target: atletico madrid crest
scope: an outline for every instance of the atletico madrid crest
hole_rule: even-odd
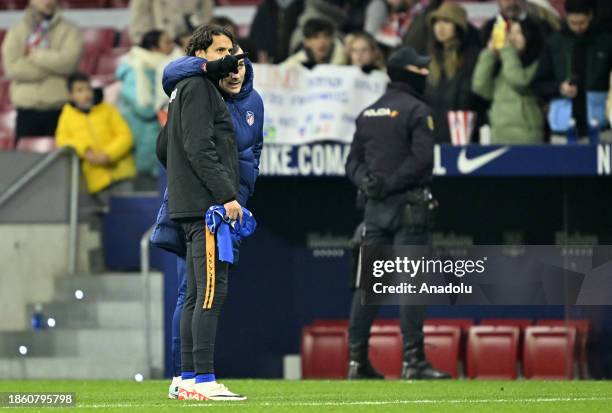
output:
[[[255,121],[255,116],[253,112],[251,111],[247,111],[246,114],[246,121],[249,126],[253,126]]]

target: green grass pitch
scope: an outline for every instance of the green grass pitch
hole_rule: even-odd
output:
[[[592,412],[601,413],[612,412],[612,382],[580,381],[552,382],[548,381],[471,381],[467,380],[436,382],[380,381],[293,381],[271,380],[224,380],[230,389],[248,396],[249,400],[245,402],[211,402],[179,401],[166,399],[169,381],[146,381],[139,383],[132,381],[5,381],[0,381],[0,392],[76,392],[76,407],[64,409],[70,412],[150,412],[155,413],[185,411],[258,412],[404,412],[492,412],[496,413],[517,412],[569,412],[573,413]],[[35,411],[50,412],[61,410],[50,408],[20,408],[16,409],[0,407],[0,411],[31,412]]]

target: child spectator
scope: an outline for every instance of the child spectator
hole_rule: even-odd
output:
[[[58,146],[70,146],[75,150],[82,162],[82,170],[85,177],[88,191],[92,194],[105,194],[128,191],[132,189],[130,180],[135,174],[135,164],[131,153],[132,145],[132,136],[128,126],[117,109],[108,103],[102,102],[101,93],[96,96],[91,86],[89,77],[82,74],[73,74],[67,80],[70,99],[69,103],[65,104],[61,113],[56,134],[56,141]]]

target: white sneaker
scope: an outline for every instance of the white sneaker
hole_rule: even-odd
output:
[[[194,394],[195,379],[185,379],[187,380],[182,380],[178,388],[178,400],[191,400],[194,398],[195,392]]]
[[[233,393],[224,385],[215,381],[213,382],[199,383],[194,385],[194,399],[197,400],[224,401],[242,401],[247,400],[247,397]]]
[[[177,376],[173,378],[169,388],[168,397],[170,399],[177,399],[178,397],[179,391],[179,387],[182,381],[182,380],[181,376]]]

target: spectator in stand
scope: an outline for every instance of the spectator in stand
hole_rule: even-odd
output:
[[[290,54],[290,43],[291,35],[297,25],[297,21],[303,10],[304,6],[303,0],[265,0],[258,6],[250,31],[249,39],[255,43],[259,51],[259,55],[256,60],[261,63],[279,63],[284,61]]]
[[[335,33],[342,27],[347,17],[345,10],[338,3],[339,0],[306,0],[305,8],[298,20],[298,24],[293,31],[290,44],[290,54],[298,51],[304,40],[304,28],[307,22],[313,19],[326,20],[332,25]]]
[[[566,23],[562,31],[555,34],[547,41],[539,69],[531,86],[541,98],[550,103],[548,118],[553,135],[565,135],[570,126],[569,119],[574,119],[579,136],[587,136],[591,121],[596,120],[600,128],[606,124],[605,105],[612,66],[612,36],[602,32],[593,23],[593,7],[591,2],[580,0],[567,0],[565,5],[566,13]]]
[[[80,56],[82,44],[80,32],[76,26],[64,18],[59,10],[56,0],[31,0],[20,22],[8,32],[2,46],[2,55],[7,78],[11,80],[10,95],[12,103],[17,108],[16,131],[16,139],[25,136],[53,136],[62,107],[69,99],[66,89],[66,79],[75,70]]]
[[[111,193],[126,192],[132,190],[132,183],[130,179],[134,177],[136,171],[131,151],[133,142],[129,127],[117,109],[111,105],[102,101],[102,94],[95,94],[88,76],[81,74],[74,74],[69,77],[67,83],[70,99],[69,103],[65,104],[61,113],[56,134],[56,141],[58,146],[70,146],[75,150],[82,162],[82,168],[88,190],[91,194],[95,194],[106,203]]]
[[[256,44],[250,38],[240,37],[239,29],[235,22],[229,18],[224,16],[213,17],[209,25],[214,25],[226,28],[233,34],[236,40],[242,51],[248,54],[249,59],[253,64],[258,62],[259,51]]]
[[[349,34],[345,38],[345,46],[349,62],[348,63],[349,65],[356,66],[362,69],[365,73],[369,73],[373,70],[385,70],[385,64],[383,55],[375,40],[370,34],[363,32]]]
[[[346,56],[341,41],[334,36],[335,32],[334,26],[326,19],[310,19],[304,26],[304,34],[303,49],[288,58],[283,64],[295,66],[302,65],[308,68],[312,68],[318,64],[333,64],[342,65],[346,63]]]
[[[473,75],[472,87],[474,92],[485,99],[492,101],[489,114],[492,131],[491,144],[537,144],[543,141],[544,118],[536,95],[529,89],[529,85],[535,75],[544,40],[539,26],[532,19],[524,19],[519,22],[512,22],[510,31],[501,50],[497,48],[493,37],[488,41],[487,48],[481,52]]]
[[[372,35],[380,45],[384,47],[387,51],[400,45],[410,25],[412,17],[420,11],[420,2],[417,0],[371,0],[366,10],[364,26],[364,30]]]
[[[434,127],[434,136],[437,143],[451,143],[451,135],[448,116],[450,111],[462,111],[470,114],[472,124],[471,128],[472,132],[476,130],[476,98],[471,90],[471,79],[476,62],[478,58],[479,48],[469,43],[467,13],[463,7],[455,3],[448,2],[442,4],[438,9],[427,16],[430,30],[433,34],[428,53],[432,58],[429,68],[429,74],[424,96],[426,101],[433,111]]]
[[[214,4],[213,0],[131,0],[129,5],[130,17],[129,30],[131,39],[134,44],[138,44],[142,41],[144,34],[153,30],[165,31],[174,40],[177,36],[177,29],[186,26],[194,28],[202,24],[208,23],[213,16],[213,10]]]
[[[127,121],[134,137],[134,149],[138,176],[136,182],[136,189],[150,190],[157,189],[157,178],[159,174],[159,166],[155,152],[157,136],[160,128],[157,118],[157,110],[162,106],[165,99],[161,83],[163,69],[168,62],[173,49],[172,39],[164,32],[153,30],[144,35],[140,44],[132,48],[126,58],[119,66],[116,72],[116,76],[122,83],[119,99],[119,108],[122,114]]]
[[[407,32],[403,39],[403,44],[414,48],[419,54],[426,55],[429,51],[433,36],[433,32],[429,23],[429,15],[440,7],[444,2],[444,0],[431,0],[421,13],[413,17]],[[464,36],[464,41],[475,47],[481,48],[480,32],[468,21],[468,25],[467,32]]]
[[[484,24],[481,30],[481,38],[483,45],[488,42],[495,27],[502,31],[502,27],[508,35],[514,21],[522,21],[525,19],[532,19],[540,28],[546,36],[550,35],[560,29],[560,23],[558,17],[551,11],[548,8],[526,0],[497,0],[500,12],[499,14],[488,21]]]

